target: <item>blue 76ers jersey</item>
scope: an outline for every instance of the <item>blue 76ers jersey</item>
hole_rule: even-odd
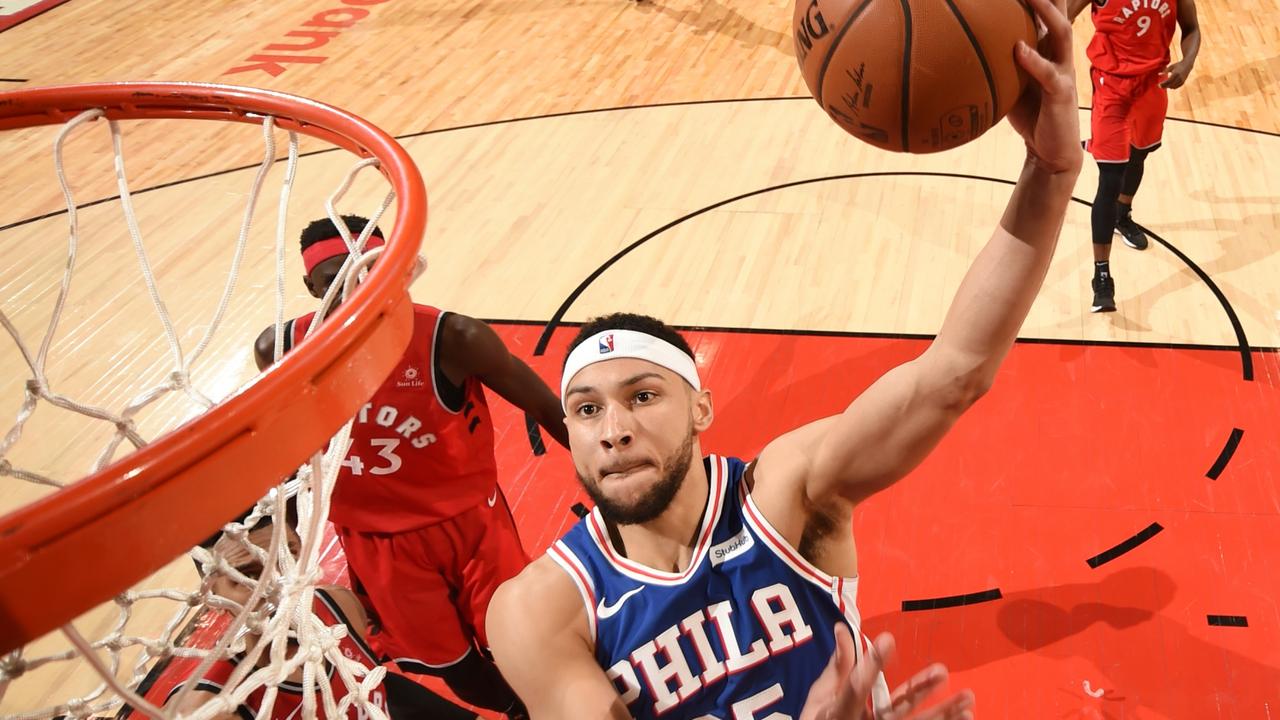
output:
[[[851,628],[859,654],[863,653],[856,602],[857,579],[827,576],[799,555],[767,522],[748,494],[742,479],[746,466],[740,459],[710,456],[704,459],[710,484],[702,531],[688,568],[680,574],[653,570],[620,556],[612,546],[597,508],[547,550],[550,558],[566,571],[582,595],[599,665],[606,671],[634,718],[685,718],[701,720],[786,720],[799,716],[809,690],[834,653],[833,628],[842,622]]]

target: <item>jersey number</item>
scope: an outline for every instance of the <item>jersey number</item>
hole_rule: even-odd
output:
[[[369,475],[386,475],[394,473],[399,470],[402,464],[401,458],[394,452],[400,443],[400,439],[372,439],[369,444],[378,449],[377,457],[385,461],[369,469]],[[342,465],[350,470],[353,476],[363,475],[365,468],[363,461],[358,454],[352,453],[343,461]]]
[[[791,716],[781,713],[774,712],[767,715],[758,714],[779,701],[783,698],[783,691],[780,684],[775,684],[751,697],[735,702],[731,707],[732,714],[729,720],[792,720]],[[696,720],[720,720],[713,715],[703,715]]]
[[[1140,29],[1136,36],[1140,37],[1143,36],[1150,30],[1152,22],[1152,17],[1144,15],[1137,18],[1137,23]]]

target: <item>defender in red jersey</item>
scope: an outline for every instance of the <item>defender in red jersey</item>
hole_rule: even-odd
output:
[[[493,434],[484,385],[528,413],[563,446],[569,443],[558,398],[526,364],[511,354],[491,328],[476,319],[415,304],[413,338],[400,363],[354,418],[351,449],[341,468],[331,506],[331,517],[346,554],[354,586],[363,594],[382,628],[376,642],[405,671],[440,676],[463,701],[518,717],[524,710],[488,657],[485,617],[491,596],[501,583],[519,573],[528,562],[497,480]],[[307,273],[303,280],[313,296],[322,298],[349,256],[335,224],[326,219],[313,222],[302,234],[301,245]],[[286,323],[282,348],[287,352],[307,335],[315,316],[307,315]],[[260,369],[274,361],[274,327],[263,330],[254,347]],[[369,221],[356,216],[343,216],[353,236],[362,232]],[[374,229],[367,247],[382,245],[381,231]]]
[[[1088,47],[1093,95],[1091,138],[1085,144],[1099,165],[1099,183],[1092,211],[1092,237],[1095,263],[1092,312],[1107,312],[1116,310],[1114,282],[1109,265],[1112,237],[1117,231],[1129,247],[1144,251],[1149,243],[1146,234],[1131,218],[1132,202],[1142,180],[1147,155],[1160,147],[1168,103],[1167,90],[1182,87],[1192,70],[1200,45],[1200,33],[1194,0],[1071,0],[1070,13],[1073,19],[1091,3],[1095,33]],[[1177,25],[1182,29],[1182,61],[1171,63],[1170,48]]]
[[[369,693],[370,702],[394,720],[423,717],[445,720],[476,720],[476,715],[451,703],[405,677],[388,672],[380,685]],[[343,655],[371,669],[380,664],[366,641],[369,620],[355,595],[344,587],[316,587],[311,611],[327,626],[345,626],[348,634],[337,642]],[[183,713],[194,712],[223,690],[226,683],[243,658],[217,660],[186,694],[181,693],[192,678],[187,676],[162,695],[165,708]],[[304,697],[303,672],[299,670],[278,686],[268,717],[272,720],[291,720],[302,716]],[[238,571],[255,580],[261,576],[261,563],[244,544],[222,536],[217,542],[215,551]],[[214,720],[252,720],[262,711],[266,687],[260,687],[251,693],[233,712],[214,716]],[[317,703],[317,717],[326,718],[321,693],[326,684],[335,702],[340,703],[349,693],[348,687],[331,668],[314,689]],[[240,604],[247,602],[252,589],[221,574],[213,579],[212,589],[215,594]],[[265,549],[270,545],[272,530],[270,518],[265,518],[247,534],[247,541]],[[356,704],[343,716],[352,720],[364,720],[369,714]],[[298,536],[289,528],[288,541],[295,554],[299,547]],[[245,647],[253,647],[258,641],[258,634],[250,632]],[[193,666],[186,672],[193,672],[198,662],[188,660]],[[141,713],[131,712],[128,717],[141,717]]]

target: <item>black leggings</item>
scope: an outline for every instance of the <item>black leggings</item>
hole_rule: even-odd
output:
[[[391,720],[408,720],[413,719],[436,720],[475,720],[476,714],[451,702],[404,676],[388,671],[383,682],[383,686],[387,694],[387,705]]]
[[[1145,161],[1148,155],[1156,149],[1155,147],[1146,149],[1131,148],[1129,161],[1126,163],[1123,183],[1120,194],[1131,197],[1135,195],[1143,179],[1145,167]]]
[[[1111,245],[1118,214],[1117,204],[1122,188],[1126,172],[1126,165],[1118,163],[1100,163],[1098,186],[1091,213],[1092,240],[1095,245]]]

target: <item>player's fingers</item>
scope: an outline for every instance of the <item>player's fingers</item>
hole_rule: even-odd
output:
[[[1047,89],[1051,88],[1056,79],[1057,71],[1055,65],[1026,43],[1019,40],[1015,50],[1015,59],[1040,86]]]
[[[1048,40],[1047,47],[1053,61],[1060,62],[1070,59],[1072,50],[1072,30],[1071,25],[1066,15],[1065,3],[1060,0],[1027,0],[1046,30]]]
[[[975,697],[971,690],[964,690],[948,698],[941,703],[916,716],[914,720],[972,720],[974,716],[973,709],[975,702]]]
[[[872,644],[872,650],[877,659],[880,668],[892,663],[896,655],[896,640],[890,633],[886,632],[878,635]]]
[[[875,652],[864,654],[858,661],[847,668],[841,678],[840,688],[835,702],[828,716],[831,720],[861,717],[861,711],[866,705],[871,688],[882,667],[881,659]],[[854,642],[847,627],[839,626],[836,635],[838,652],[843,653],[845,657],[857,659]]]
[[[943,665],[935,663],[921,671],[895,690],[892,697],[892,708],[896,717],[905,717],[916,707],[945,684],[948,676],[947,670]]]
[[[838,624],[834,630],[836,649],[833,659],[836,671],[840,677],[845,677],[854,669],[857,663],[857,654],[849,627],[843,624]]]

